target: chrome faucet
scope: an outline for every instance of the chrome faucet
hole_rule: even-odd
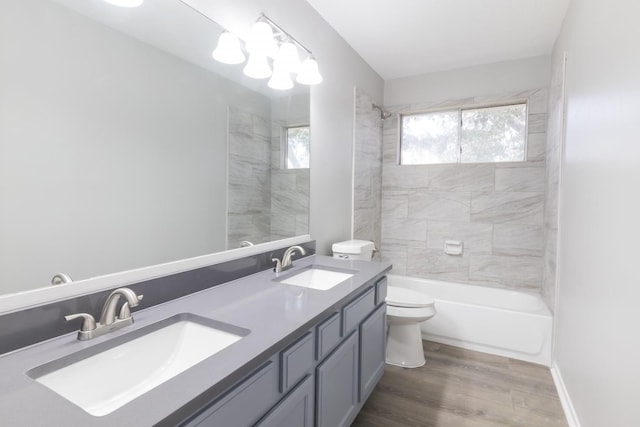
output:
[[[302,255],[306,255],[306,252],[304,248],[296,245],[291,247],[286,250],[281,261],[277,258],[272,258],[272,262],[275,262],[274,272],[279,273],[291,268],[293,266],[292,262],[292,258],[293,254],[297,251]]]
[[[52,277],[51,282],[51,284],[54,285],[67,284],[72,282],[73,281],[70,276],[64,273],[57,273]]]
[[[112,325],[117,319],[115,313],[120,296],[124,296],[127,300],[121,308],[119,319],[127,318],[131,318],[130,308],[138,306],[138,302],[142,299],[142,295],[138,297],[130,288],[118,288],[111,293],[107,299],[103,307],[99,323],[103,325]]]
[[[139,301],[143,299],[143,295],[137,296],[130,288],[118,288],[109,295],[102,309],[100,320],[97,323],[91,314],[85,313],[74,314],[65,316],[65,320],[70,321],[78,318],[82,318],[83,322],[78,333],[78,340],[88,340],[118,329],[133,323],[133,318],[131,314],[130,308],[138,306]],[[121,296],[125,296],[126,302],[121,306],[118,317],[115,315],[118,302]]]

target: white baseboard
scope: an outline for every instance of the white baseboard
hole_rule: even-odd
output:
[[[558,365],[553,361],[550,371],[558,393],[565,416],[570,427],[581,427],[578,418],[563,380]]]

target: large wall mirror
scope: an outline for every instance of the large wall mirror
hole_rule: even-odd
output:
[[[1,295],[50,286],[52,275],[62,271],[76,280],[237,248],[246,241],[256,244],[308,233],[309,165],[286,161],[293,149],[303,160],[305,142],[308,158],[309,88],[298,86],[287,93],[267,88],[267,83],[242,76],[242,65],[217,64],[210,56],[222,28],[179,0],[152,0],[135,9],[117,8],[101,0],[1,0],[0,5],[0,263],[2,272]]]

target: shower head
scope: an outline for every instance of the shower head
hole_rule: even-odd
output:
[[[380,111],[380,117],[383,121],[391,117],[394,114],[385,111],[383,108],[374,103],[373,105],[372,103],[372,108]]]

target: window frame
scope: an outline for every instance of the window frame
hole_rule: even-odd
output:
[[[310,153],[310,146],[311,142],[310,133],[310,124],[306,123],[300,124],[289,124],[282,126],[281,131],[282,139],[281,150],[282,154],[281,159],[281,169],[286,170],[295,170],[310,169],[310,163],[308,167],[294,168],[288,168],[288,161],[289,143],[288,135],[289,129],[304,128],[309,128],[309,155]]]
[[[397,145],[397,164],[400,166],[421,166],[444,165],[479,164],[514,163],[522,163],[528,161],[527,150],[528,145],[529,115],[529,99],[511,99],[510,101],[478,104],[467,104],[455,106],[448,108],[436,108],[410,111],[398,114]],[[469,110],[477,110],[501,107],[508,107],[518,105],[525,105],[525,120],[524,143],[523,149],[524,153],[523,160],[495,161],[467,162],[462,162],[462,112]],[[407,116],[411,116],[427,114],[445,113],[456,112],[458,116],[457,123],[457,137],[456,162],[424,163],[406,164],[402,162],[402,140],[403,118]]]

